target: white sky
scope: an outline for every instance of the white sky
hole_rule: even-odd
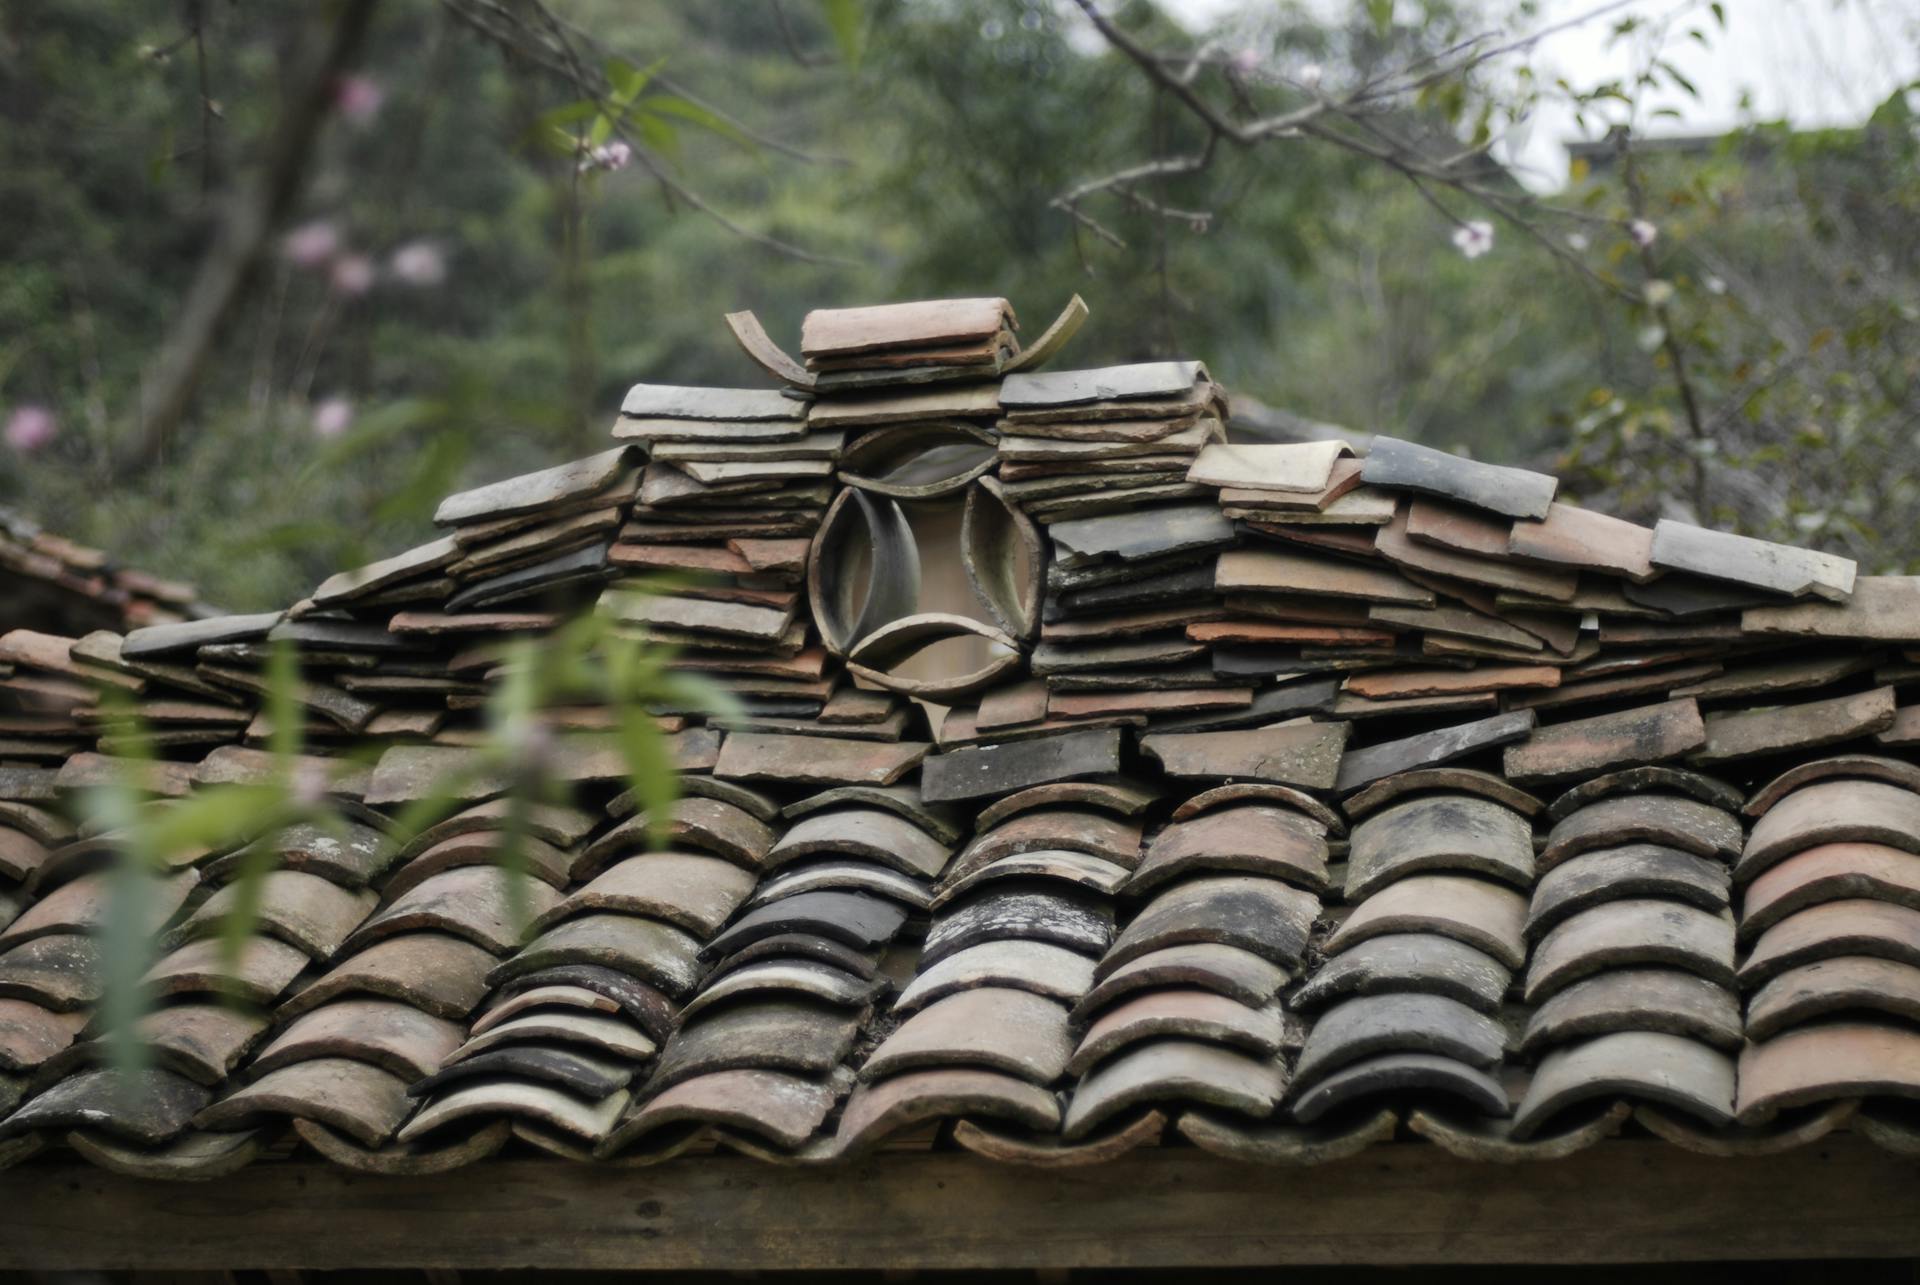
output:
[[[1559,73],[1578,86],[1588,86],[1636,67],[1645,50],[1608,39],[1613,22],[1630,11],[1653,19],[1678,14],[1662,52],[1701,91],[1701,101],[1666,91],[1644,101],[1643,111],[1669,106],[1681,111],[1680,119],[1643,120],[1637,127],[1642,134],[1723,132],[1747,119],[1786,119],[1799,126],[1858,124],[1898,86],[1920,80],[1920,0],[1723,0],[1728,20],[1726,32],[1715,29],[1704,0],[1635,0],[1627,8],[1541,40],[1531,58],[1543,80]],[[1539,186],[1557,186],[1565,176],[1564,142],[1581,134],[1572,113],[1548,107],[1508,141],[1506,158]],[[1193,27],[1244,9],[1247,0],[1161,0],[1166,9]],[[1515,36],[1593,11],[1601,0],[1540,0],[1541,20],[1511,34]],[[1684,37],[1688,26],[1705,27],[1713,41],[1708,48]],[[1337,13],[1346,10],[1346,0],[1311,0]],[[1399,0],[1403,12],[1413,10],[1412,0]],[[1743,94],[1751,102],[1751,113],[1742,110]]]

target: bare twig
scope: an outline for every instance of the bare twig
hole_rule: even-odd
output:
[[[288,79],[291,92],[267,147],[264,166],[232,194],[222,230],[205,255],[180,312],[180,319],[151,370],[142,399],[138,438],[117,464],[121,474],[147,467],[160,458],[185,415],[224,322],[242,296],[272,234],[299,193],[309,169],[308,162],[330,104],[337,78],[353,61],[371,18],[376,0],[344,0],[319,38],[301,44],[314,51]]]

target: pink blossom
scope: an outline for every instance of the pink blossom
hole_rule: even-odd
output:
[[[1241,76],[1249,76],[1257,70],[1260,64],[1260,57],[1257,51],[1249,47],[1236,50],[1229,59],[1228,64],[1232,71]]]
[[[1490,251],[1494,241],[1494,230],[1490,222],[1483,220],[1475,220],[1462,224],[1456,228],[1452,236],[1453,245],[1468,259],[1475,259]]]
[[[338,437],[350,427],[354,418],[353,404],[345,397],[334,396],[323,399],[313,407],[311,426],[315,436],[326,439]]]
[[[370,123],[380,111],[386,92],[377,81],[362,75],[345,75],[336,80],[333,96],[335,107],[345,119],[356,124]]]
[[[294,267],[310,270],[319,268],[330,262],[340,249],[340,239],[337,229],[331,221],[323,219],[306,223],[287,234],[282,243],[282,254]]]
[[[43,406],[29,404],[16,407],[9,416],[4,431],[4,438],[8,446],[22,454],[29,454],[47,445],[57,436],[58,426],[52,412]]]
[[[625,169],[632,161],[632,149],[625,141],[617,140],[591,148],[580,164],[581,172],[597,169],[615,171]]]
[[[1658,237],[1658,230],[1655,224],[1644,219],[1633,219],[1628,226],[1628,232],[1631,239],[1636,246],[1644,249],[1653,244]]]
[[[1297,79],[1302,88],[1313,91],[1318,89],[1323,79],[1324,70],[1320,63],[1309,63],[1301,67],[1297,75]]]
[[[334,261],[330,277],[330,282],[334,290],[345,296],[360,296],[368,292],[374,283],[375,271],[373,263],[367,256],[358,253],[342,255]]]
[[[408,285],[428,287],[440,285],[447,275],[445,256],[437,244],[427,240],[415,240],[402,245],[392,254],[389,266],[394,278]]]

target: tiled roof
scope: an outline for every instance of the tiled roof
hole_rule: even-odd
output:
[[[18,632],[0,640],[15,689],[62,695],[55,711],[16,723],[0,768],[0,1082],[6,1159],[64,1145],[110,1169],[202,1177],[301,1147],[374,1172],[434,1172],[529,1147],[586,1162],[639,1163],[716,1145],[786,1163],[832,1163],[874,1148],[938,1145],[1031,1165],[1090,1163],[1145,1145],[1187,1145],[1243,1161],[1311,1163],[1398,1141],[1485,1159],[1556,1158],[1622,1132],[1723,1155],[1777,1151],[1845,1127],[1908,1149],[1920,1079],[1920,767],[1909,761],[1920,669],[1920,580],[1861,576],[1843,559],[1663,521],[1651,530],[1572,506],[1550,478],[1376,437],[1363,458],[1344,443],[1229,445],[1226,397],[1198,361],[1042,373],[1079,313],[1023,353],[1002,300],[814,314],[795,360],[744,313],[729,320],[781,390],[636,386],[603,454],[448,498],[440,540],[328,580],[292,610],[69,638]],[[166,755],[149,782],[162,799],[267,772],[259,663],[271,639],[299,646],[308,737],[348,824],[279,833],[255,932],[234,962],[217,939],[250,851],[190,853],[155,887],[146,1066],[126,1085],[92,1020],[105,987],[110,835],[76,832],[62,807],[113,770],[120,746],[96,693],[131,694]],[[735,695],[736,715],[660,710],[682,778],[666,851],[652,851],[602,709],[555,710],[551,770],[577,787],[570,805],[506,806],[504,774],[462,776],[464,810],[401,846],[387,839],[395,815],[471,759],[502,639],[547,631],[596,603]],[[916,613],[921,560],[959,556],[983,600],[981,619]],[[963,503],[961,549],[916,549],[908,508]],[[984,640],[968,673],[909,677],[902,662],[945,639]],[[607,589],[663,571],[680,587],[639,600]],[[326,754],[368,740],[385,747],[370,769]],[[524,887],[495,863],[517,824]],[[917,696],[950,708],[937,731]]]
[[[0,506],[0,632],[21,628],[76,634],[100,628],[118,632],[211,614],[192,585],[123,566],[104,552],[56,535],[15,510]]]

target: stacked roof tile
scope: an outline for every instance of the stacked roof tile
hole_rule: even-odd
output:
[[[776,390],[636,386],[602,454],[448,498],[437,541],[330,579],[290,611],[71,636],[17,632],[0,639],[9,678],[66,701],[60,734],[0,742],[0,1158],[62,1145],[129,1173],[203,1177],[299,1146],[370,1172],[432,1172],[527,1147],[584,1162],[643,1163],[717,1146],[784,1162],[828,1163],[880,1147],[956,1146],[1012,1163],[1083,1164],[1146,1145],[1191,1145],[1245,1161],[1312,1163],[1408,1137],[1481,1159],[1551,1158],[1625,1131],[1720,1154],[1774,1151],[1846,1126],[1909,1150],[1920,1083],[1920,767],[1909,761],[1920,676],[1920,579],[1859,576],[1846,560],[1665,521],[1650,530],[1570,505],[1551,478],[1397,442],[1235,445],[1223,391],[1191,360],[1078,371],[1044,370],[1085,314],[1078,302],[1025,349],[1005,301],[969,299],[811,313],[793,358],[747,313],[728,320]],[[129,702],[162,754],[144,768],[156,810],[206,784],[270,778],[262,660],[283,639],[301,655],[302,781],[331,794],[343,823],[281,830],[235,852],[177,852],[145,899],[154,1008],[137,1024],[138,1070],[117,1063],[100,1019],[116,835],[77,821],[76,794],[126,768]],[[590,610],[731,693],[729,711],[657,707],[682,788],[669,816],[645,813],[602,707],[551,708],[547,771],[574,788],[570,803],[510,801],[515,774],[482,753],[484,708],[514,638],[541,637]],[[966,565],[982,616],[920,612],[920,559],[948,555]],[[932,503],[964,506],[959,550],[918,549],[908,514]],[[418,835],[395,837],[395,816],[453,783],[460,810]],[[908,668],[918,653],[960,639],[976,648],[965,666]],[[237,954],[222,945],[232,914],[249,927]],[[238,879],[270,868],[250,909]]]

